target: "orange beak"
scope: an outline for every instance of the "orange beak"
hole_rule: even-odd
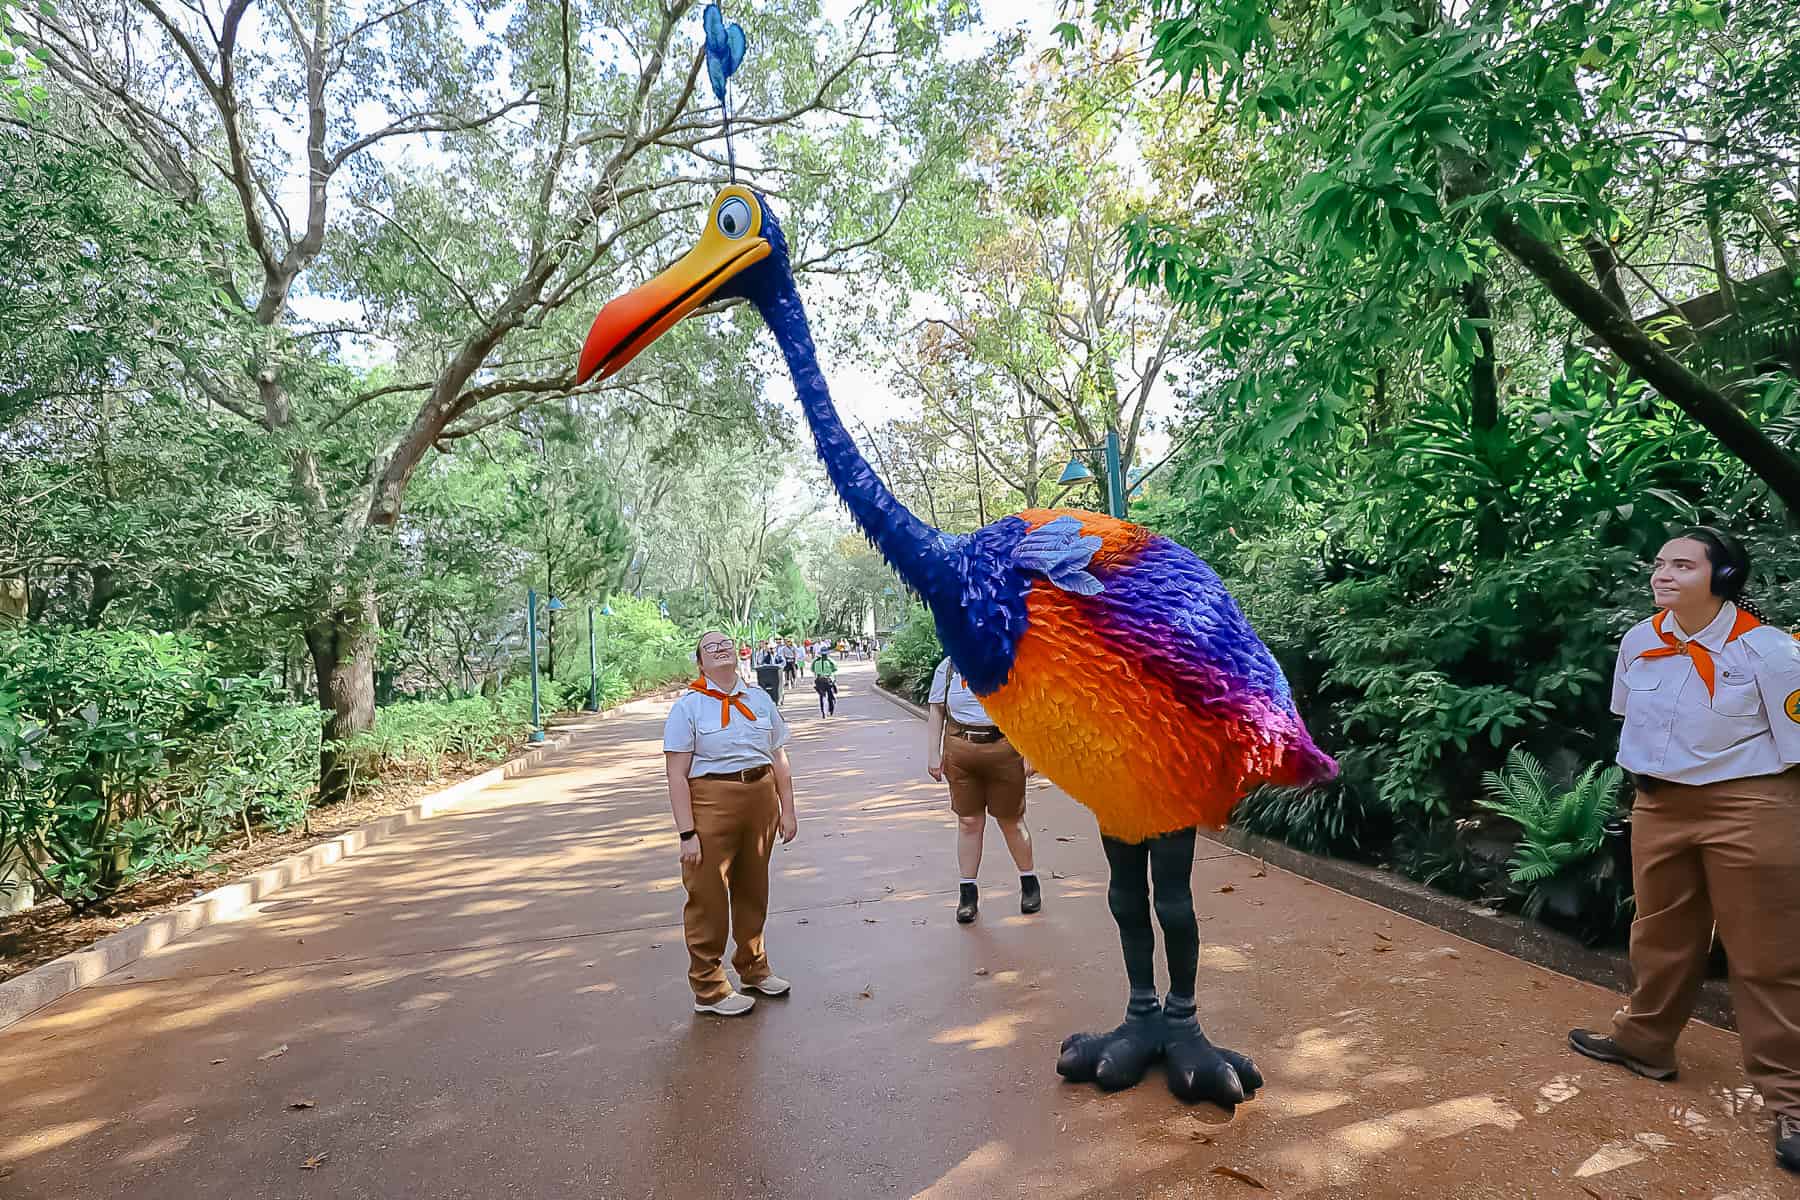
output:
[[[590,328],[579,359],[577,386],[598,375],[601,379],[613,375],[680,320],[705,303],[733,277],[771,253],[770,242],[754,233],[733,239],[719,232],[716,221],[709,218],[707,229],[693,249],[652,280],[606,304]]]

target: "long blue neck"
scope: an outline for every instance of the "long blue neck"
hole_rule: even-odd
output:
[[[819,366],[804,309],[789,275],[770,297],[755,302],[781,348],[820,457],[837,492],[861,530],[910,588],[929,600],[937,593],[960,586],[947,536],[917,518],[891,492],[866,461],[837,414]]]

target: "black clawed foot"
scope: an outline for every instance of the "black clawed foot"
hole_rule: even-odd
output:
[[[1072,1082],[1094,1082],[1107,1091],[1122,1090],[1138,1083],[1162,1051],[1163,1035],[1160,1017],[1129,1019],[1109,1033],[1078,1033],[1064,1039],[1057,1065],[1059,1075]]]
[[[1183,1103],[1211,1102],[1229,1111],[1239,1104],[1251,1099],[1264,1082],[1252,1059],[1236,1052],[1215,1047],[1201,1034],[1196,1032],[1191,1036],[1172,1039],[1165,1048],[1165,1067],[1169,1089]]]

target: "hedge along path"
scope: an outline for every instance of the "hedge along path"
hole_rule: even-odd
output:
[[[672,691],[626,702],[569,725],[542,746],[483,773],[425,797],[399,813],[379,818],[261,869],[246,878],[201,895],[184,906],[129,927],[0,984],[0,1029],[6,1028],[46,1006],[134,962],[158,948],[209,927],[255,915],[255,905],[281,889],[303,881],[340,860],[388,840],[409,827],[456,806],[485,789],[538,766],[567,747],[573,736],[593,722],[646,713],[669,701]]]

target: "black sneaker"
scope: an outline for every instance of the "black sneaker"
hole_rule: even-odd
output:
[[[1021,890],[1020,911],[1025,914],[1036,914],[1042,908],[1042,896],[1039,878],[1034,875],[1022,875],[1021,880]]]
[[[1788,1171],[1800,1174],[1800,1116],[1780,1114],[1776,1118],[1774,1132],[1775,1151],[1778,1164]]]
[[[960,887],[960,902],[956,912],[957,923],[965,924],[972,923],[976,918],[978,907],[978,892],[977,885],[970,883],[963,883]]]
[[[1575,1029],[1569,1033],[1569,1044],[1577,1052],[1595,1060],[1617,1064],[1643,1077],[1658,1081],[1670,1081],[1677,1077],[1677,1069],[1673,1066],[1658,1066],[1633,1057],[1619,1048],[1612,1038],[1583,1029]]]

